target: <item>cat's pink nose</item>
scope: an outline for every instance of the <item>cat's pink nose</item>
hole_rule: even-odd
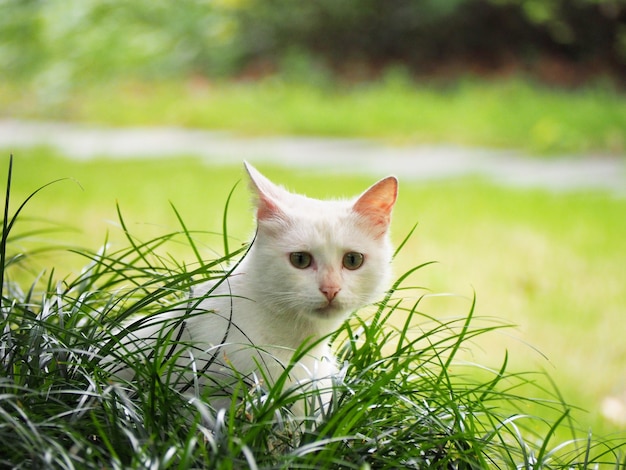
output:
[[[328,301],[330,302],[334,299],[341,289],[340,287],[334,286],[322,286],[321,288],[320,286],[320,291],[324,294]]]

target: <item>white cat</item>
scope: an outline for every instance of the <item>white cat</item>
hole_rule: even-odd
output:
[[[388,287],[392,250],[388,235],[392,209],[396,200],[398,183],[395,177],[387,177],[371,187],[353,201],[322,201],[291,193],[270,181],[249,164],[245,164],[256,201],[257,231],[249,251],[228,277],[219,282],[208,282],[196,288],[188,308],[196,313],[185,318],[184,327],[172,332],[171,337],[194,345],[192,349],[181,353],[177,363],[189,373],[200,371],[205,381],[227,382],[233,371],[261,382],[276,380],[290,363],[294,353],[304,342],[315,343],[290,371],[289,386],[312,381],[322,381],[326,387],[337,370],[334,358],[326,341],[319,341],[334,332],[351,312],[378,299]],[[162,333],[158,331],[164,315],[149,319],[149,325],[134,331],[129,337],[137,339],[149,349]],[[182,312],[170,312],[164,316],[173,321],[182,317]]]

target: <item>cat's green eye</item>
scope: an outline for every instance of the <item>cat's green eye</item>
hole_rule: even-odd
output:
[[[355,270],[361,267],[364,261],[364,255],[360,253],[354,252],[349,252],[344,255],[343,260],[343,266],[347,269],[351,270]]]
[[[306,252],[294,252],[290,254],[290,261],[293,266],[299,269],[305,269],[311,266],[313,258],[311,254]]]

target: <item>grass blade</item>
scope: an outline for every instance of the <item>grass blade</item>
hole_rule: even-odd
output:
[[[196,259],[200,266],[203,264],[203,260],[195,243],[189,231],[180,214],[174,205],[170,201],[170,205],[174,212],[178,221],[182,228],[189,245],[192,249],[196,258]]]
[[[13,154],[10,155],[7,180],[7,185],[5,195],[4,215],[3,220],[2,237],[0,241],[0,313],[4,311],[3,307],[4,295],[4,278],[6,266],[6,249],[8,236],[9,232],[8,227],[10,196],[13,161]]]
[[[224,209],[223,213],[222,226],[223,241],[224,251],[224,256],[229,257],[230,253],[229,245],[228,240],[228,230],[227,217],[229,205],[233,194],[235,190],[239,183],[239,180],[231,189],[226,200]]]

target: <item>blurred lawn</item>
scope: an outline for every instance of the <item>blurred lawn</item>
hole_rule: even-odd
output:
[[[467,79],[440,86],[413,83],[401,70],[391,70],[379,81],[350,85],[313,77],[292,79],[278,76],[256,81],[207,81],[199,78],[185,81],[100,84],[80,89],[51,89],[0,82],[0,117],[82,121],[116,126],[168,125],[212,129],[224,129],[245,134],[277,134],[380,138],[392,143],[438,143],[521,149],[534,154],[554,154],[596,152],[626,155],[626,96],[608,87],[599,86],[573,91],[558,90],[516,79],[487,82]]]
[[[418,230],[394,263],[397,275],[422,262],[435,260],[440,263],[418,271],[409,284],[426,287],[433,292],[455,292],[460,296],[433,297],[422,303],[422,310],[439,317],[466,315],[474,289],[478,297],[477,315],[496,317],[520,326],[491,336],[492,343],[485,344],[483,336],[466,358],[498,367],[507,348],[510,352],[512,367],[523,371],[546,369],[555,379],[566,401],[590,411],[581,415],[580,427],[602,434],[620,429],[603,420],[599,412],[603,397],[626,392],[623,364],[626,357],[623,316],[626,311],[625,271],[626,261],[626,201],[603,193],[552,193],[536,190],[503,189],[473,178],[419,184],[401,179],[401,193],[394,216],[393,233],[396,244],[403,239],[415,222],[419,222]],[[29,204],[24,216],[49,219],[80,230],[40,236],[36,245],[63,243],[97,249],[110,231],[113,244],[124,240],[116,221],[115,201],[119,202],[130,231],[147,239],[180,228],[168,202],[174,203],[189,229],[221,232],[223,208],[229,191],[238,180],[245,180],[241,166],[213,167],[188,157],[134,161],[97,160],[82,162],[64,160],[41,148],[15,154],[12,209],[32,191],[55,178],[71,177],[81,184],[67,180],[47,188]],[[334,197],[357,194],[374,181],[361,176],[295,172],[284,169],[262,167],[269,177],[289,188],[316,197]],[[229,233],[233,237],[232,246],[247,240],[254,226],[245,184],[238,185],[229,209]],[[80,267],[84,261],[64,253],[42,258],[36,269],[56,267],[58,275]],[[222,247],[219,234],[198,235],[208,258]],[[192,253],[182,247],[174,256],[193,261]],[[536,347],[548,360],[531,348]]]

